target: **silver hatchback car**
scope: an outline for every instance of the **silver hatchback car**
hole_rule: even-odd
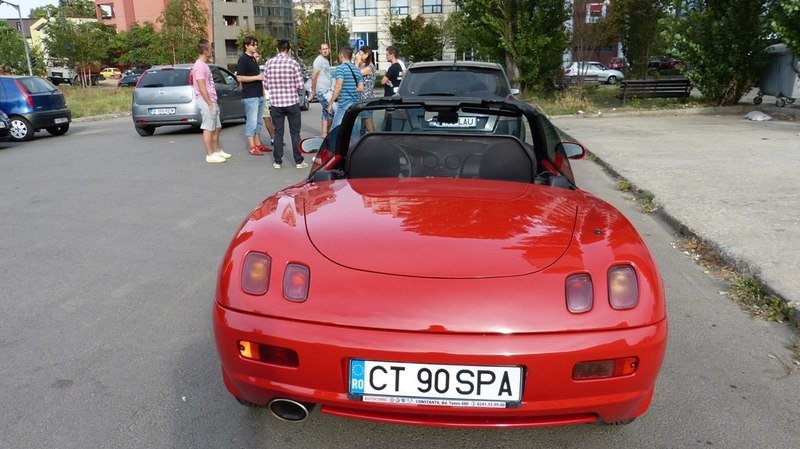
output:
[[[192,85],[191,71],[193,64],[181,64],[172,66],[156,66],[143,73],[133,91],[132,108],[132,116],[135,129],[140,136],[153,136],[156,127],[171,125],[190,125],[198,128],[201,123],[201,116]],[[224,68],[213,64],[209,64],[218,97],[222,123],[245,118],[244,106],[241,101],[241,91],[234,75]]]

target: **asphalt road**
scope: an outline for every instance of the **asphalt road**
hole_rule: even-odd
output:
[[[0,145],[0,330],[0,448],[310,448],[425,447],[700,448],[794,448],[800,440],[800,375],[786,347],[792,339],[785,327],[752,320],[721,294],[727,287],[672,247],[673,231],[651,217],[638,213],[592,161],[575,163],[581,186],[621,208],[644,235],[661,268],[669,300],[670,336],[668,351],[650,412],[633,423],[622,427],[595,425],[527,430],[454,430],[379,424],[326,416],[316,410],[304,424],[289,424],[273,419],[267,410],[241,407],[226,391],[220,379],[210,320],[216,270],[228,241],[247,213],[269,194],[302,178],[305,170],[271,168],[272,158],[246,156],[242,125],[227,126],[222,132],[222,143],[234,157],[225,164],[206,165],[198,132],[159,129],[150,139],[137,136],[128,117],[75,124],[66,136],[52,138],[40,133],[32,143]],[[308,136],[319,126],[318,104],[303,115]]]

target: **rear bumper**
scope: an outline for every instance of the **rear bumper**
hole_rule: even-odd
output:
[[[666,346],[667,320],[645,327],[622,330],[558,334],[480,335],[382,331],[313,324],[253,315],[230,310],[215,303],[213,317],[217,347],[221,362],[223,379],[229,392],[238,398],[263,405],[275,397],[320,404],[322,413],[385,422],[451,427],[533,427],[585,423],[598,421],[615,422],[635,418],[646,411],[650,403]],[[351,358],[422,363],[484,365],[521,365],[524,370],[522,403],[512,408],[490,409],[368,403],[348,395],[348,365]],[[583,381],[572,381],[572,369],[577,362],[607,359],[630,356],[639,357],[639,369],[632,375],[610,379]],[[269,364],[241,357],[238,350],[240,340],[288,348],[297,352],[300,365],[294,368]]]
[[[30,113],[20,114],[27,119],[36,130],[51,127],[64,125],[71,122],[71,112],[67,107],[62,109],[59,109],[43,111],[39,111]],[[66,122],[56,123],[56,119],[66,119]]]
[[[161,105],[157,104],[147,105],[135,105],[132,111],[132,118],[136,126],[156,126],[179,125],[190,125],[199,127],[202,122],[200,111],[195,101],[190,103],[177,105],[173,104],[167,104]],[[163,115],[157,115],[151,114],[151,111],[165,108],[175,108],[175,114]]]

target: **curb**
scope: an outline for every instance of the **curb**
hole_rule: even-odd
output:
[[[782,115],[787,116],[789,121],[800,120],[800,107],[796,106],[789,106],[781,108],[773,105],[768,105],[741,104],[733,106],[714,106],[691,108],[648,110],[641,110],[584,114],[578,114],[548,115],[548,117],[561,118],[572,118],[579,117],[588,118],[621,117],[665,116],[692,115],[727,115],[746,114],[751,111],[755,110],[767,113],[774,116]]]
[[[669,213],[663,206],[659,205],[658,209],[650,215],[654,215],[661,219],[677,233],[682,236],[695,238],[712,248],[720,257],[723,263],[733,268],[736,273],[751,276],[764,286],[768,294],[777,296],[796,312],[790,323],[796,330],[800,330],[800,301],[790,301],[787,295],[781,294],[762,279],[760,275],[760,269],[751,262],[741,257],[731,254],[729,250],[720,244],[704,237]],[[590,160],[597,164],[615,179],[628,179],[621,175],[609,164],[603,160],[597,155],[587,150]],[[633,189],[639,188],[631,182]]]
[[[91,122],[107,120],[116,118],[125,117],[130,117],[132,113],[129,112],[125,113],[107,114],[91,116],[86,116],[73,119],[72,122]]]

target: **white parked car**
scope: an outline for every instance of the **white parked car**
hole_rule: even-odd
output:
[[[620,70],[610,69],[597,61],[591,61],[587,62],[574,62],[565,66],[564,77],[579,76],[597,76],[598,82],[609,84],[615,84],[619,81],[624,79],[624,75]]]

